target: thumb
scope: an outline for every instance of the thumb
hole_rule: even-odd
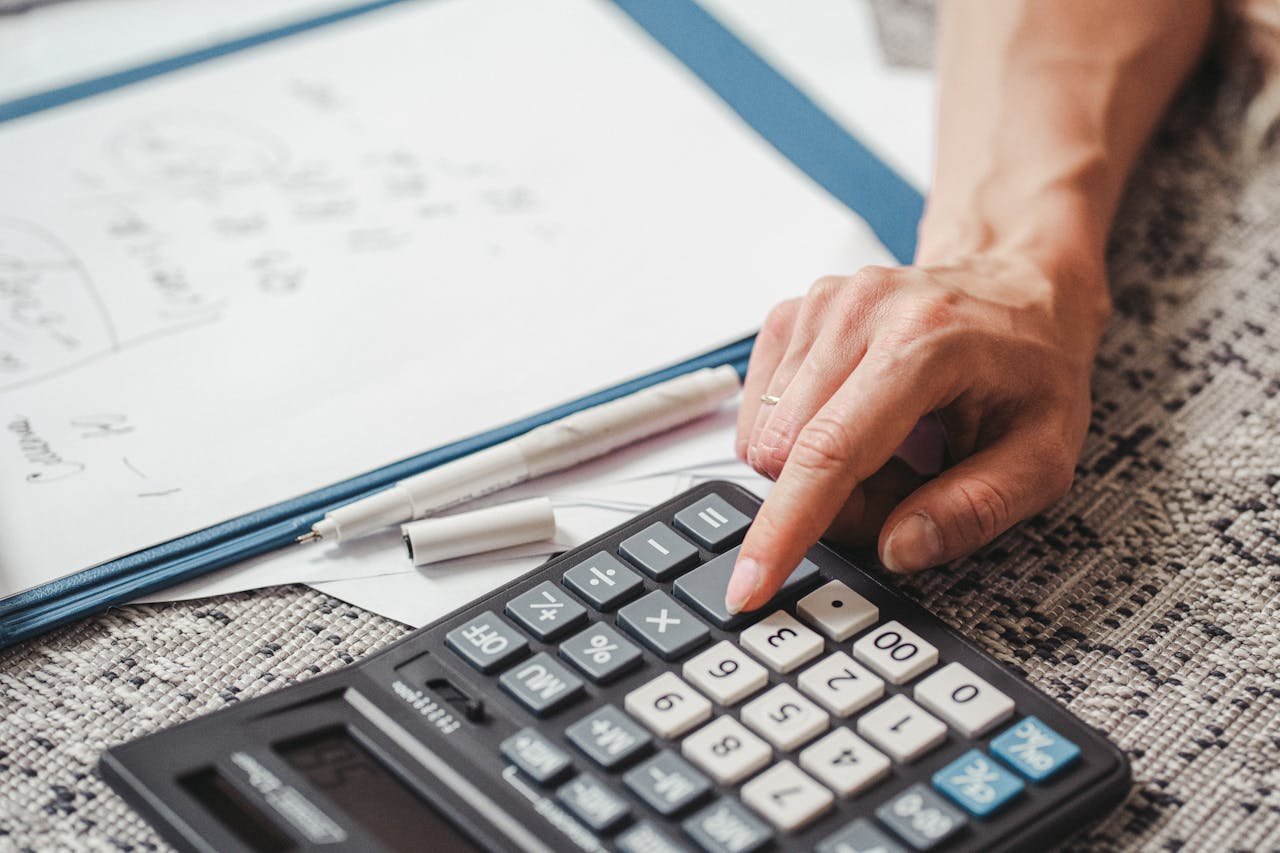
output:
[[[1050,506],[1067,493],[1072,482],[1076,455],[1062,437],[1048,429],[1013,430],[914,491],[889,515],[881,532],[879,550],[882,563],[893,572],[911,572],[934,566],[968,554],[996,538],[1014,524]]]

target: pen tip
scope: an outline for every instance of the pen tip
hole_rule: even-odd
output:
[[[317,532],[312,530],[296,538],[296,542],[301,543],[321,540],[322,536]]]

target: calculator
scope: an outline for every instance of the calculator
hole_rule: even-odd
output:
[[[737,550],[761,500],[736,484],[716,481],[692,489],[350,667],[112,748],[101,757],[103,777],[174,845],[185,850],[585,851],[747,853],[760,850],[875,851],[1044,850],[1103,816],[1127,794],[1131,775],[1125,758],[1105,737],[942,624],[937,618],[824,544],[815,545],[770,604],[749,614],[729,614],[723,598]]]

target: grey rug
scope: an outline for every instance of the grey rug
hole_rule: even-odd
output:
[[[1280,849],[1280,629],[1280,251],[1280,153],[1251,164],[1238,155],[1230,129],[1237,121],[1232,90],[1206,73],[1179,103],[1136,178],[1113,240],[1112,275],[1118,310],[1097,366],[1094,421],[1072,494],[1049,512],[1015,529],[982,554],[906,584],[928,607],[1117,741],[1134,762],[1135,786],[1125,805],[1073,846],[1079,849],[1220,850]],[[204,602],[123,609],[0,654],[0,849],[156,849],[159,839],[104,786],[93,768],[101,748],[341,666],[403,635],[402,627],[302,588],[284,588]]]

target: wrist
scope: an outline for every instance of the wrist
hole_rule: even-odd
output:
[[[920,266],[948,266],[976,258],[1006,259],[1035,266],[1053,290],[1053,301],[1101,334],[1111,314],[1111,302],[1106,273],[1105,254],[1107,221],[1095,213],[1086,193],[1055,189],[1019,201],[1008,197],[986,202],[973,198],[957,203],[939,193],[931,194],[920,228],[915,263]]]

